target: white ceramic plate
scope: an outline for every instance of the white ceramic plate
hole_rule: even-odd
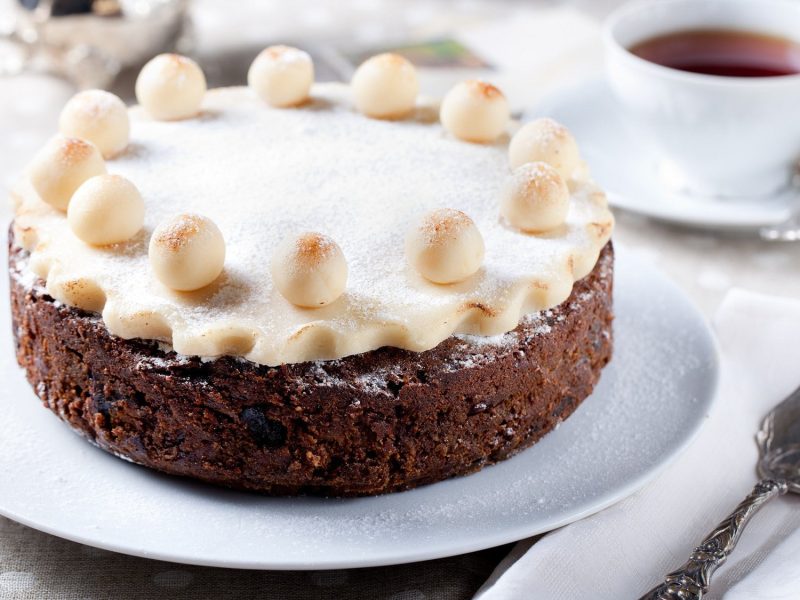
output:
[[[17,367],[7,333],[0,362],[2,421],[0,428],[0,514],[58,536],[128,554],[194,564],[261,569],[317,569],[383,565],[443,557],[503,544],[564,525],[597,511],[629,495],[650,480],[685,447],[705,419],[713,397],[717,375],[715,345],[703,319],[675,286],[643,263],[621,253],[617,263],[615,353],[596,390],[567,421],[533,447],[511,459],[473,474],[407,492],[362,499],[270,498],[224,490],[160,474],[122,461],[97,449],[73,433],[39,403]],[[1,287],[3,331],[9,331],[6,282]]]
[[[636,130],[613,95],[606,81],[601,78],[593,78],[556,91],[544,98],[526,117],[550,116],[566,125],[573,132],[594,177],[608,193],[610,203],[616,207],[657,219],[690,226],[714,229],[751,230],[780,224],[791,217],[793,210],[800,209],[800,195],[796,189],[768,198],[725,200],[699,198],[669,190],[661,183],[664,178],[659,173],[659,165],[663,164],[642,131]]]

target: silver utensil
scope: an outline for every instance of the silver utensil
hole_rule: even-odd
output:
[[[81,88],[94,87],[107,87],[123,68],[138,65],[159,52],[172,48],[183,41],[187,18],[188,0],[15,0],[11,30],[0,31],[0,42],[4,50],[0,55],[0,75],[15,75],[24,70],[62,76]]]
[[[800,386],[767,415],[756,437],[760,452],[757,472],[762,479],[755,486],[749,496],[696,547],[687,562],[667,576],[663,582],[642,596],[639,600],[700,600],[708,590],[713,573],[724,563],[735,547],[746,525],[761,506],[773,498],[789,491],[800,494]]]

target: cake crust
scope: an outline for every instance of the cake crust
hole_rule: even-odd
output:
[[[98,315],[57,303],[27,271],[27,253],[14,244],[13,235],[9,245],[12,314],[17,360],[43,404],[99,448],[153,469],[229,487],[276,495],[306,494],[336,496],[361,496],[401,490],[475,471],[530,446],[571,414],[592,391],[612,353],[613,248],[608,243],[591,273],[576,283],[569,298],[559,306],[522,321],[512,333],[487,339],[452,336],[429,351],[415,352],[389,347],[330,361],[308,362],[270,367],[227,356],[212,360],[177,355],[152,341],[112,337]]]

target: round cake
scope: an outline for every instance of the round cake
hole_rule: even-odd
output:
[[[534,443],[566,417],[590,394],[611,354],[613,252],[609,240],[614,221],[603,193],[591,180],[568,130],[545,118],[523,125],[510,121],[506,99],[496,87],[475,81],[461,83],[438,104],[418,97],[414,67],[397,55],[379,55],[358,68],[351,85],[313,83],[313,65],[302,50],[274,46],[254,60],[247,87],[207,90],[200,67],[184,57],[164,54],[147,64],[136,84],[140,105],[126,112],[117,97],[96,90],[77,94],[62,113],[60,131],[33,161],[13,192],[17,212],[9,240],[12,312],[18,359],[43,404],[96,445],[121,457],[164,472],[270,494],[368,495],[408,488],[480,469]]]

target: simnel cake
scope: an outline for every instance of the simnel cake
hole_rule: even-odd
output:
[[[118,97],[98,89],[79,92],[62,110],[58,132],[33,159],[12,192],[16,215],[9,234],[11,301],[17,358],[40,400],[73,429],[107,452],[159,471],[267,494],[368,495],[400,490],[475,471],[533,444],[571,414],[591,392],[612,352],[613,219],[603,192],[592,182],[571,132],[546,117],[523,124],[511,119],[507,99],[498,88],[476,79],[458,84],[438,103],[420,96],[415,67],[400,55],[382,53],[359,66],[349,84],[315,83],[312,59],[300,49],[277,46],[265,49],[251,64],[247,86],[208,90],[201,67],[185,56],[160,54],[144,66],[135,85],[139,105],[128,109]]]

